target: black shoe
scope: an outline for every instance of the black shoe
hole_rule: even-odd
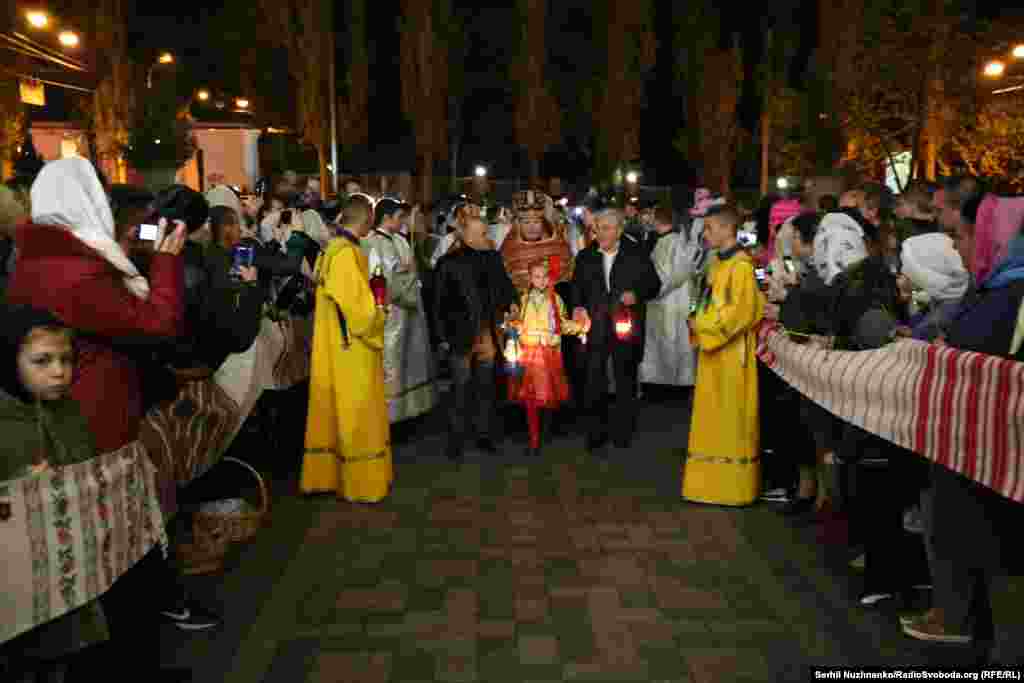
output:
[[[607,444],[607,436],[603,435],[596,436],[588,435],[585,443],[587,451],[592,454],[596,454],[600,450]]]
[[[477,440],[476,445],[478,450],[480,450],[490,455],[498,455],[498,449],[491,439],[482,438]]]
[[[801,516],[813,512],[815,505],[815,498],[794,498],[781,508],[780,512],[785,515],[790,516]]]
[[[539,458],[541,453],[540,447],[535,448],[528,446],[525,453],[525,456],[530,459]]]
[[[193,675],[191,669],[177,668],[162,668],[157,671],[153,677],[149,679],[155,683],[190,683],[193,679]]]
[[[627,450],[631,448],[631,440],[616,439],[613,443],[614,447],[617,449]]]
[[[461,463],[464,459],[464,448],[460,445],[456,445],[450,444],[446,449],[446,455],[449,460],[456,463]]]

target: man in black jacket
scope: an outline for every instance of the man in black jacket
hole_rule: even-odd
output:
[[[505,268],[501,255],[492,249],[488,243],[485,224],[478,219],[471,219],[464,225],[461,246],[441,257],[436,267],[436,286],[433,312],[442,345],[450,349],[453,380],[453,399],[447,456],[454,461],[461,460],[474,399],[480,415],[478,448],[490,453],[498,451],[495,445],[496,415],[495,361],[500,354],[501,339],[497,328],[503,323],[505,314],[514,309],[517,298],[516,290]]]
[[[591,322],[587,343],[584,349],[585,382],[584,406],[590,420],[586,444],[589,451],[594,452],[606,443],[608,436],[607,425],[611,426],[614,444],[620,448],[629,448],[633,436],[637,393],[638,367],[643,357],[643,342],[646,302],[657,296],[661,287],[660,279],[646,251],[632,241],[623,239],[624,220],[621,211],[608,208],[597,215],[595,243],[577,254],[572,286],[574,319]],[[616,407],[608,419],[597,411],[607,389],[607,368],[610,357],[613,371],[616,391]],[[626,335],[617,335],[614,319],[624,307],[632,314],[632,328]]]

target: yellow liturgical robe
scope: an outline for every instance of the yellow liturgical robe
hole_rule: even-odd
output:
[[[388,412],[385,394],[383,359],[385,312],[377,308],[369,285],[368,262],[355,239],[346,232],[331,241],[318,259],[315,275],[317,283],[308,416],[300,488],[303,493],[336,492],[346,500],[356,502],[378,502],[387,495],[393,478]]]
[[[683,467],[682,496],[688,500],[723,505],[740,506],[752,503],[759,497],[760,483],[758,387],[755,326],[763,317],[765,299],[757,286],[752,259],[745,251],[739,252],[714,264],[709,274],[710,300],[702,304],[694,321],[694,329],[699,355],[687,460]]]

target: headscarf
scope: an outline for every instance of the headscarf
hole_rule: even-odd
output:
[[[330,241],[331,235],[320,214],[315,209],[308,209],[301,214],[303,231],[323,248]]]
[[[146,300],[149,295],[149,284],[116,241],[113,215],[104,189],[91,162],[78,156],[46,163],[31,187],[32,220],[36,224],[57,226],[66,229],[76,238],[97,252],[111,265],[123,274],[125,285],[136,297]]]
[[[772,206],[770,213],[768,242],[766,246],[767,255],[767,259],[770,260],[776,255],[776,245],[777,233],[779,226],[802,212],[803,208],[799,200],[793,199],[784,199],[775,202]]]
[[[941,233],[931,233],[909,238],[902,243],[902,272],[917,287],[924,290],[933,302],[939,302],[959,299],[966,293],[969,282],[969,275],[951,237]]]
[[[17,367],[17,355],[25,339],[35,327],[67,327],[49,311],[25,305],[3,305],[0,309],[0,365],[0,390],[26,403],[33,403],[34,399],[21,382]]]
[[[140,299],[150,298],[150,286],[114,238],[114,213],[91,163],[79,157],[51,161],[43,167],[32,186],[32,221],[41,225],[54,225],[67,229],[78,240],[100,255],[123,274],[125,286]]]
[[[1024,198],[1012,198],[987,195],[979,205],[975,222],[973,257],[970,269],[978,283],[984,283],[993,271],[1006,257],[1009,244],[1019,231],[1024,220]]]
[[[822,220],[814,240],[813,249],[813,257],[815,269],[826,285],[831,285],[835,277],[852,265],[866,258],[868,254],[864,238],[864,229],[853,217],[844,212],[835,212],[826,215]]]

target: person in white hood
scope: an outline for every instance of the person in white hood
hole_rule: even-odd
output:
[[[827,214],[822,220],[814,240],[813,251],[814,266],[825,285],[831,285],[835,277],[852,265],[868,257],[864,227],[848,212],[841,211]]]
[[[910,322],[911,336],[916,339],[929,341],[941,335],[945,325],[956,311],[962,298],[968,289],[970,277],[951,237],[942,233],[929,233],[909,238],[903,242],[901,251],[902,277],[909,281],[913,289],[925,293],[927,310]]]

